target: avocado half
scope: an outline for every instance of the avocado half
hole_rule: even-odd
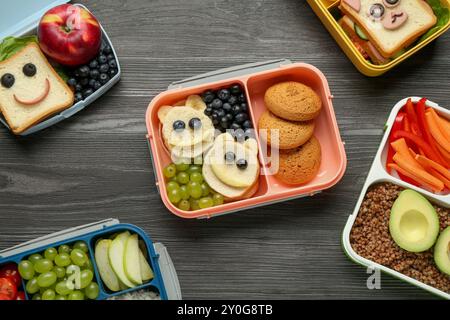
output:
[[[401,192],[391,208],[389,225],[390,233],[394,241],[403,249],[410,252],[422,252],[431,248],[434,244],[439,233],[440,228],[439,223],[439,218],[434,208],[428,200],[416,191],[408,189]]]
[[[435,262],[438,268],[445,274],[450,275],[450,226],[443,230],[439,237],[435,246],[434,252],[434,256]]]

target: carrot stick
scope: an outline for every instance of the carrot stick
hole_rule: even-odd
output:
[[[442,118],[438,115],[434,109],[429,109],[431,110],[426,113],[430,112],[432,116],[432,117],[436,123],[438,128],[441,132],[445,139],[450,142],[450,127],[448,128],[447,129],[447,125]]]
[[[431,185],[428,184],[418,177],[417,177],[414,175],[403,169],[396,164],[389,164],[388,166],[392,169],[396,170],[398,173],[403,175],[406,176],[412,180],[414,180],[418,184],[422,186],[424,186],[436,193],[440,192],[442,190],[439,190],[435,187]]]
[[[408,117],[405,117],[403,121],[403,129],[408,132],[412,132],[411,131],[410,123]]]
[[[449,167],[450,165],[450,153],[445,150],[439,145],[437,145],[438,150],[445,159],[447,162],[447,167]]]
[[[446,188],[449,189],[450,189],[450,180],[445,177],[436,170],[432,168],[431,168],[427,171],[429,172],[434,176],[443,182]]]
[[[431,134],[435,141],[448,152],[450,152],[450,141],[447,141],[443,134],[442,133],[439,128],[438,125],[430,112],[427,112],[425,115],[426,120]]]
[[[424,170],[424,168],[415,160],[415,156],[413,157],[410,152],[410,149],[407,144],[405,139],[401,138],[391,143],[392,148],[398,153],[405,157],[410,164],[416,168],[420,170]]]
[[[423,169],[419,169],[410,164],[407,158],[398,153],[396,154],[395,154],[393,158],[394,162],[398,164],[398,166],[407,171],[411,174],[419,178],[427,184],[432,186],[437,190],[442,191],[444,187],[444,183],[430,174],[424,170]]]
[[[417,155],[415,159],[421,164],[422,164],[425,166],[429,166],[436,170],[443,175],[448,179],[450,179],[450,171],[445,168],[441,165],[427,158],[420,155]]]

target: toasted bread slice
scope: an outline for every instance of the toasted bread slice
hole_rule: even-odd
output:
[[[384,58],[389,58],[397,52],[413,43],[419,37],[436,24],[437,20],[432,9],[425,0],[402,0],[397,6],[391,7],[387,7],[383,1],[369,0],[341,0],[340,7],[341,11],[355,21],[358,25],[366,34],[371,42],[382,55]],[[384,14],[380,19],[375,19],[369,14],[371,6],[376,5],[382,6]]]
[[[35,124],[55,113],[65,109],[73,105],[74,95],[72,91],[55,71],[46,58],[36,43],[31,43],[13,56],[4,61],[0,62],[0,78],[7,74],[13,75],[14,79],[14,84],[8,88],[0,84],[0,109],[12,131],[16,134],[20,134]],[[32,76],[26,76],[23,70],[24,66],[30,63],[34,64],[36,68],[36,74]]]

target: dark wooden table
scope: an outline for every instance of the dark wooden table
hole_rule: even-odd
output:
[[[379,78],[367,78],[358,72],[324,28],[305,1],[287,0],[250,1],[164,0],[109,1],[87,0],[82,2],[100,19],[116,48],[123,70],[121,82],[95,103],[74,117],[32,137],[19,139],[0,128],[0,249],[62,229],[111,217],[140,226],[155,240],[162,242],[168,247],[178,272],[184,298],[242,299],[247,298],[277,299],[370,298],[431,298],[426,292],[388,276],[382,276],[382,290],[368,290],[366,286],[367,270],[348,261],[341,247],[341,234],[347,219],[353,209],[382,136],[384,124],[391,109],[398,100],[410,95],[425,96],[447,107],[449,99],[450,39],[448,34],[393,71]],[[148,103],[173,81],[220,68],[282,57],[310,63],[321,69],[328,78],[334,98],[334,106],[348,157],[348,167],[345,176],[337,186],[311,198],[301,199],[207,220],[189,221],[180,219],[167,211],[161,201],[156,189],[145,138],[146,131],[144,116]]]

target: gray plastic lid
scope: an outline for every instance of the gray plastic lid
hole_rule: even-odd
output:
[[[69,2],[69,0],[15,0],[11,1],[2,1],[2,7],[0,17],[0,41],[9,36],[20,36],[30,31],[36,27],[43,14],[50,9],[55,6]]]

